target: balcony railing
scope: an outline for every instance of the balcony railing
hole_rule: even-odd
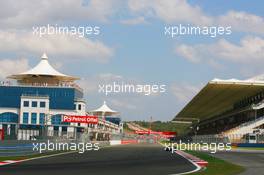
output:
[[[83,92],[83,89],[81,87],[74,83],[60,83],[56,84],[40,83],[25,83],[13,84],[12,82],[6,81],[2,81],[1,83],[0,81],[0,86],[9,86],[22,87],[20,86],[25,87],[54,87],[58,88],[56,87],[65,88],[75,88],[82,92]]]

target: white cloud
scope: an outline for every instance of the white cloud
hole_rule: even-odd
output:
[[[260,34],[264,34],[264,29],[263,31],[264,25],[264,20],[262,17],[252,14],[246,12],[236,11],[229,11],[227,14],[217,17],[216,20],[218,24],[226,26],[232,26],[232,30],[240,31],[245,32],[250,32]]]
[[[79,80],[78,84],[84,89],[86,94],[93,94],[98,93],[99,89],[99,84],[102,85],[102,84],[111,83],[114,81],[118,81],[123,79],[124,78],[120,75],[118,75],[110,73],[104,73],[100,74],[93,76],[86,77]]]
[[[42,24],[47,23],[55,23],[65,21],[73,21],[71,22],[92,20],[97,21],[108,21],[108,18],[112,15],[118,10],[119,0],[106,0],[102,1],[94,0],[85,1],[81,0],[63,0],[59,1],[47,0],[38,0],[37,2],[33,2],[30,0],[20,0],[22,1],[11,0],[9,1],[1,0],[0,23],[0,25],[3,29],[4,27],[9,28],[13,27],[15,28]]]
[[[237,31],[254,33],[259,34],[264,34],[264,21],[263,17],[253,14],[241,11],[237,11],[231,10],[225,14],[217,16],[211,16],[207,14],[202,10],[200,6],[196,5],[192,5],[186,0],[161,0],[163,1],[157,0],[128,0],[128,6],[131,12],[135,15],[139,15],[147,17],[157,18],[165,22],[170,23],[174,23],[176,22],[192,24],[200,26],[206,25],[227,26],[231,26],[233,31]]]
[[[110,73],[102,73],[104,74],[99,74],[98,77],[102,80],[111,82],[112,81],[121,80],[124,78],[120,75],[118,75]]]
[[[119,21],[123,24],[130,25],[145,24],[146,22],[144,17],[138,17],[136,18],[135,18],[123,20]]]
[[[210,24],[212,21],[212,19],[204,14],[202,10],[201,10],[199,6],[192,6],[188,4],[187,0],[161,0],[163,1],[157,0],[129,0],[128,4],[129,8],[132,12],[140,13],[146,16],[155,17],[169,23],[172,22],[181,22],[194,24],[201,25],[206,24]]]
[[[183,44],[175,47],[175,52],[179,55],[194,63],[216,61],[221,59],[238,63],[264,62],[264,39],[263,39],[259,37],[254,37],[248,36],[241,39],[239,44],[235,44],[223,39],[218,40],[216,43],[208,44],[187,45]]]
[[[14,60],[10,59],[1,59],[0,62],[0,77],[1,79],[5,79],[8,76],[12,74],[20,73],[25,71],[29,69],[30,65],[29,67],[28,60],[23,58],[21,59]]]
[[[172,84],[171,87],[171,91],[172,93],[180,103],[185,103],[191,100],[192,97],[198,93],[201,88],[201,85],[197,86],[185,84],[181,84],[177,83],[178,84]]]
[[[98,94],[102,95],[106,97],[108,96],[119,97],[139,97],[141,96],[150,98],[151,97],[157,97],[162,95],[166,93],[167,91],[167,87],[166,85],[164,86],[160,84],[154,84],[124,77],[123,76],[110,73],[103,73],[105,74],[100,74],[93,76],[86,77],[82,79],[77,83],[79,83],[81,87],[85,89],[85,93],[90,94]],[[106,86],[112,87],[112,88],[116,87],[118,89],[119,85],[120,89],[115,92],[114,91],[110,92],[106,95],[105,88],[106,90]],[[131,86],[135,87],[130,90],[127,88],[123,88],[126,86]],[[152,87],[157,87],[155,86],[159,86],[159,91],[156,89],[152,91]],[[104,87],[104,91],[99,87]],[[142,87],[142,89],[140,88],[137,92],[138,87]],[[162,88],[166,89],[165,90],[164,93]]]
[[[137,108],[136,106],[129,103],[123,99],[124,100],[111,99],[110,102],[115,106],[119,108],[123,108],[133,110]]]
[[[217,16],[211,16],[205,13],[199,5],[192,5],[186,0],[128,0],[124,1],[120,0],[106,0],[102,1],[94,0],[64,0],[60,1],[44,0],[40,0],[36,3],[34,3],[30,0],[19,0],[21,1],[12,0],[6,1],[0,0],[1,5],[0,18],[0,25],[2,29],[8,29],[12,28],[15,29],[42,25],[47,23],[52,24],[71,23],[92,21],[101,22],[108,22],[114,18],[111,18],[120,14],[131,14],[137,18],[127,19],[120,19],[121,23],[128,25],[133,25],[146,23],[146,18],[156,18],[168,23],[178,22],[199,25],[217,25],[232,26],[232,29],[236,31],[249,32],[253,33],[264,34],[263,30],[264,26],[264,21],[263,17],[241,11],[230,10],[225,14]]]
[[[173,95],[170,84],[167,88],[166,93],[155,97],[132,93],[127,93],[111,94],[106,96],[104,93],[98,93],[98,84],[111,83],[114,81],[118,82],[122,81],[127,82],[134,82],[135,84],[140,83],[140,81],[132,80],[128,78],[123,76],[110,73],[105,73],[101,74],[87,77],[79,81],[79,84],[84,90],[87,101],[87,107],[90,109],[94,109],[101,105],[104,100],[106,101],[110,108],[112,108],[115,110],[120,111],[123,120],[131,119],[129,120],[142,119],[149,119],[150,114],[151,115],[160,119],[161,120],[170,120],[172,116],[174,116],[178,107],[183,103],[182,99],[188,99],[181,96],[183,93],[191,98],[190,92],[196,92],[195,87],[180,84],[182,85],[178,88],[183,87],[189,91],[185,92],[184,90],[180,91],[177,99],[176,87],[173,88],[175,96]],[[168,108],[174,109],[176,111],[167,111]],[[162,108],[161,104],[166,104],[166,108]],[[152,99],[155,98],[155,100]]]
[[[47,52],[48,54],[57,55],[64,58],[81,59],[94,59],[98,61],[105,62],[113,55],[113,50],[105,45],[99,41],[95,41],[85,38],[81,38],[76,36],[64,35],[46,35],[43,37],[34,36],[31,32],[14,32],[0,31],[0,52],[13,52],[17,53],[22,52],[26,52],[33,53],[38,55],[43,52]]]
[[[87,94],[94,94],[98,92],[98,83],[95,79],[86,77],[87,78],[83,78],[76,83],[78,83],[80,87],[84,89],[84,93]]]
[[[191,62],[196,63],[200,61],[199,57],[198,57],[196,49],[191,46],[183,44],[179,45],[177,45],[177,48],[176,46],[174,52],[179,55],[185,58]]]

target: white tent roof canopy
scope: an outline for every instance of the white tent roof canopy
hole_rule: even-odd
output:
[[[94,114],[92,115],[106,116],[110,116],[119,114],[120,113],[116,111],[111,109],[106,105],[106,101],[104,101],[103,105],[97,109],[90,112]]]
[[[33,76],[47,76],[55,78],[62,81],[73,81],[79,79],[79,78],[66,75],[61,73],[56,70],[49,64],[47,55],[44,53],[41,58],[41,61],[33,68],[25,72],[9,76],[8,78],[17,79],[22,79],[29,78]]]

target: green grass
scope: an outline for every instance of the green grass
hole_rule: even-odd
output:
[[[245,169],[244,167],[225,161],[221,159],[216,158],[206,153],[197,152],[193,151],[185,151],[187,152],[208,162],[208,165],[206,169],[202,171],[190,174],[193,175],[235,175],[240,173],[244,171]]]

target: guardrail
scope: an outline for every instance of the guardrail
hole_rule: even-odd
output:
[[[246,139],[245,135],[241,134],[233,134],[222,136],[224,135],[215,134],[217,135],[201,135],[191,136],[175,137],[174,140],[175,141],[177,142],[181,140],[182,142],[191,143],[246,143],[248,142]],[[256,143],[264,143],[264,134],[256,134]]]
[[[19,156],[25,156],[30,155],[39,154],[39,152],[35,150],[34,151],[34,147],[33,143],[46,143],[49,141],[47,140],[37,140],[21,141],[13,140],[10,140],[6,141],[0,141],[0,157]],[[49,140],[50,142],[59,143],[80,143],[83,141],[71,140]],[[106,146],[109,145],[109,141],[92,141],[90,142],[83,142],[86,143],[99,143],[99,147],[101,148]],[[47,150],[48,151],[43,151],[43,153],[47,152],[51,152]]]
[[[23,156],[28,155],[37,154],[38,152],[33,151],[33,145],[34,141],[20,141],[12,140],[8,140],[6,141],[0,141],[0,157],[13,156]],[[39,141],[42,142],[44,141]]]

